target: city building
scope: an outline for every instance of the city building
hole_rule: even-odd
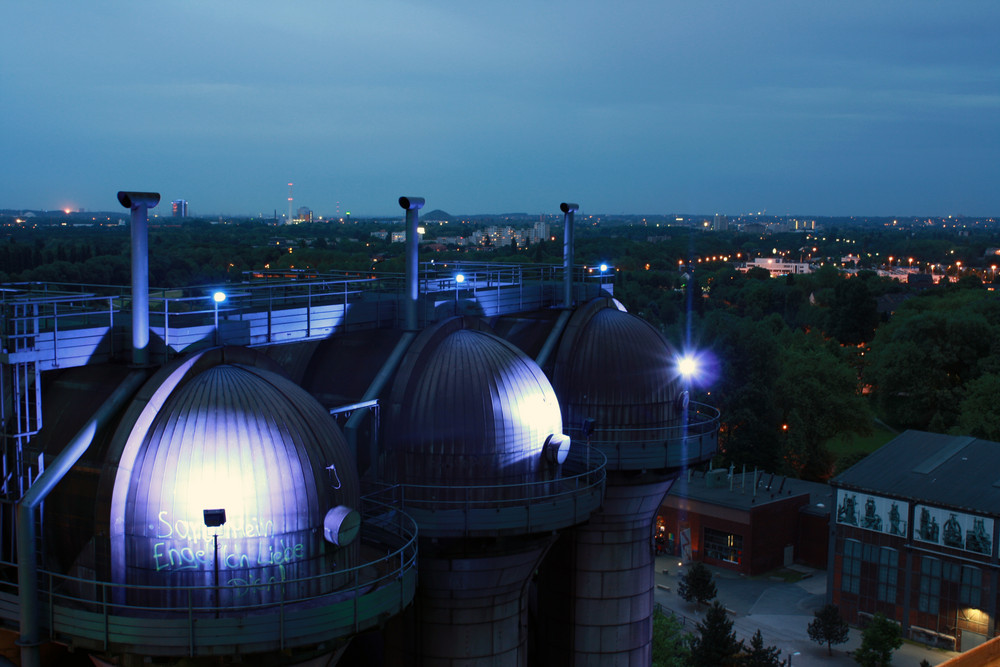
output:
[[[907,430],[830,482],[836,493],[836,510],[831,520],[829,595],[850,623],[862,624],[877,611],[900,623],[904,637],[963,652],[995,636],[998,601],[998,575],[997,548],[1000,525],[1000,477],[994,464],[1000,454],[1000,443],[968,437]]]
[[[181,199],[173,201],[171,204],[172,208],[172,217],[188,217],[188,201]]]
[[[772,277],[784,276],[791,274],[798,274],[811,273],[813,269],[812,265],[808,263],[798,262],[789,262],[779,257],[774,257],[770,258],[756,258],[738,269],[744,272],[752,268],[762,268],[768,271]]]
[[[824,570],[827,565],[827,533],[832,502],[831,489],[827,485],[756,471],[738,471],[724,468],[701,472],[692,471],[674,484],[660,506],[657,515],[655,539],[659,549],[686,561],[694,560],[754,576],[795,562]]]

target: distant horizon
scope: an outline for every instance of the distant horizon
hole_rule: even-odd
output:
[[[696,217],[710,219],[717,215],[733,218],[759,217],[821,219],[840,218],[885,219],[891,218],[912,219],[1000,219],[999,215],[987,215],[957,213],[945,214],[826,214],[804,213],[775,213],[764,210],[738,213],[714,212],[710,213],[677,211],[659,212],[588,212],[582,206],[576,214],[577,219],[588,217],[665,217],[678,216],[686,218]],[[26,213],[39,213],[54,216],[63,215],[80,216],[103,214],[129,216],[126,208],[89,209],[41,208],[0,206],[0,214],[15,215]],[[454,213],[446,208],[425,206],[420,212],[421,219],[429,212],[441,211],[453,218],[471,217],[542,216],[563,217],[556,204],[551,211],[515,211],[463,213]],[[261,220],[274,220],[274,213],[269,215],[227,212],[215,212],[201,213],[196,212],[187,214],[186,219],[228,217]],[[401,208],[391,213],[366,214],[352,211],[340,213],[343,218],[349,213],[352,219],[404,218],[404,213]],[[168,218],[173,217],[170,211],[170,202],[161,198],[160,204],[148,211],[151,218]],[[326,215],[312,209],[313,214],[323,219],[312,222],[324,222],[336,220],[336,215]],[[279,221],[284,220],[288,209],[284,213],[279,210],[276,217]]]

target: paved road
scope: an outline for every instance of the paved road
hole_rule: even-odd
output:
[[[734,627],[737,637],[747,642],[759,628],[766,644],[781,649],[783,658],[794,652],[792,667],[856,667],[857,663],[847,653],[860,646],[860,631],[852,627],[849,642],[833,647],[833,656],[828,655],[827,648],[810,641],[806,629],[814,614],[825,602],[826,586],[826,571],[809,571],[807,577],[796,583],[788,583],[766,577],[750,578],[719,568],[710,567],[717,587],[718,599],[733,613]],[[695,624],[704,616],[704,610],[683,601],[676,593],[678,569],[676,558],[657,557],[655,601],[685,619],[685,627],[693,631]],[[918,667],[923,659],[936,666],[957,654],[905,641],[903,647],[895,652],[892,664],[897,667]]]

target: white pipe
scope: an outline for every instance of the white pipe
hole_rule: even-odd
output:
[[[404,328],[409,331],[416,331],[418,327],[417,308],[419,293],[418,264],[419,241],[418,234],[418,210],[423,207],[425,202],[424,198],[400,196],[399,205],[406,211],[405,226],[406,239],[405,243],[406,271],[406,295]]]
[[[119,191],[117,195],[119,202],[131,211],[131,263],[132,285],[132,348],[133,366],[148,366],[149,354],[149,312],[148,209],[156,206],[160,199],[160,193]]]
[[[568,308],[572,307],[573,300],[572,296],[573,280],[572,269],[573,265],[574,245],[573,235],[574,217],[574,212],[579,209],[579,205],[575,203],[564,203],[560,203],[560,209],[564,214],[564,249],[563,253],[564,267],[564,307]]]

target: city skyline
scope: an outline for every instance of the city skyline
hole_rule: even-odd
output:
[[[1000,211],[995,155],[1000,145],[1000,65],[991,30],[1000,18],[1000,5],[978,0],[949,6],[927,1],[806,5],[778,0],[759,7],[731,1],[694,6],[638,0],[624,5],[520,2],[481,6],[442,0],[418,4],[379,1],[349,8],[308,1],[282,7],[260,2],[136,7],[122,2],[16,6],[6,11],[5,40],[11,57],[0,75],[4,90],[0,208],[110,210],[118,189],[158,190],[166,201],[187,199],[193,214],[281,215],[287,211],[287,182],[294,182],[294,202],[323,215],[396,216],[395,199],[404,193],[427,197],[427,206],[455,213],[549,212],[569,198],[591,213],[632,214],[701,211],[734,215],[764,210],[773,215],[990,216]]]

